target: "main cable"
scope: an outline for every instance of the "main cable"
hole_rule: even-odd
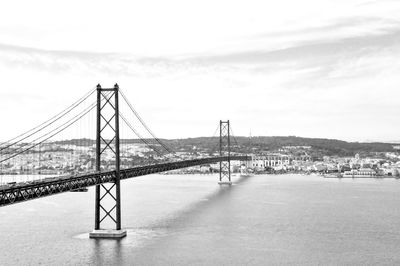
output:
[[[0,163],[1,163],[8,160],[13,158],[21,154],[34,148],[39,145],[63,131],[74,124],[88,113],[96,106],[96,102],[94,102],[88,107],[77,115],[79,117],[74,117],[58,127],[36,139],[32,142],[25,145],[16,150],[18,150],[28,145],[29,144],[34,143],[31,147],[29,147],[10,156],[0,161]],[[57,132],[46,138],[36,143],[36,145],[34,142],[48,135],[57,130],[58,129],[59,129]],[[65,125],[67,125],[65,127],[61,128],[61,127]]]
[[[39,145],[63,131],[74,124],[89,112],[96,106],[94,104],[91,108],[77,118],[69,124],[52,135],[44,139],[30,147],[11,156],[7,158],[0,161],[0,163],[1,163],[8,160],[13,158],[20,154],[21,154],[34,148]]]
[[[237,147],[239,147],[239,144],[236,139],[234,134],[232,126],[230,124],[230,129],[232,132],[232,136]]]
[[[211,151],[209,152],[213,153],[214,153],[214,152],[220,143],[219,142],[218,140],[217,143],[213,146],[212,147]],[[213,138],[218,136],[216,136],[218,129],[220,129],[220,125],[218,125],[211,138],[213,139]]]
[[[155,135],[151,130],[146,124],[144,121],[125,96],[123,92],[120,89],[120,92],[123,98],[131,110],[138,119],[143,126],[158,143],[169,153],[175,153],[158,138]]]
[[[17,151],[37,141],[38,141],[44,137],[48,136],[50,134],[59,129],[70,122],[76,118],[76,116],[75,116],[57,127],[39,137],[33,140],[29,143],[25,143],[17,149],[15,150]],[[76,115],[78,116],[85,112],[86,111],[90,111],[96,104],[97,103],[92,103],[91,105],[82,111],[78,114]],[[91,108],[90,109],[90,110],[87,109]]]
[[[141,141],[151,149],[155,151],[158,155],[162,157],[163,155],[154,147],[145,139],[141,136],[127,120],[120,112],[119,114],[121,118],[125,123],[134,133]]]
[[[44,122],[37,126],[5,142],[6,146],[0,148],[0,152],[14,145],[19,143],[37,133],[50,126],[69,113],[73,110],[92,95],[94,93],[95,89],[93,89],[90,91],[77,101],[65,109],[61,112]],[[8,145],[6,144],[13,141],[21,137],[24,136],[23,138]]]

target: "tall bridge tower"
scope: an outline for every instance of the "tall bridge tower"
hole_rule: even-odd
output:
[[[95,230],[89,234],[90,238],[122,238],[126,236],[126,230],[121,230],[121,223],[120,168],[120,157],[119,118],[119,103],[118,99],[119,91],[119,87],[116,83],[113,88],[102,88],[99,83],[97,86],[97,113],[96,146],[96,171],[100,173],[102,166],[102,156],[112,154],[115,160],[115,165],[108,167],[115,171],[115,178],[113,182],[96,185],[95,198]]]
[[[225,121],[220,120],[220,142],[219,140],[220,151],[219,149],[220,156],[227,156],[229,160],[225,161],[221,161],[220,164],[220,171],[219,184],[223,185],[224,184],[230,185],[232,184],[231,180],[230,159],[230,151],[231,153],[230,144],[230,122],[229,120]]]

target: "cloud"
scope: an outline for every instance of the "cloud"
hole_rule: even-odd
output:
[[[300,61],[310,59],[317,59],[321,57],[331,57],[339,55],[346,55],[351,54],[355,56],[362,54],[375,52],[378,50],[396,46],[400,43],[400,24],[398,29],[380,34],[350,37],[326,41],[322,40],[310,42],[304,42],[288,48],[271,50],[255,50],[208,56],[195,57],[186,60],[206,64],[258,64],[273,63],[291,61]]]
[[[342,34],[343,37],[346,36],[348,30],[355,30],[351,33],[364,34],[378,32],[384,32],[393,27],[399,27],[399,21],[394,19],[370,16],[358,16],[352,17],[336,18],[324,23],[321,25],[316,24],[316,26],[304,27],[298,26],[295,28],[284,29],[279,31],[271,31],[267,33],[256,35],[252,38],[259,39],[294,36],[298,38],[305,36],[308,38],[316,39],[327,36],[327,34],[337,33]]]
[[[312,17],[310,12],[305,12],[306,16],[270,25],[280,18],[279,13],[269,20],[263,20],[266,15],[261,11],[256,24],[230,14],[230,20],[219,26],[212,36],[223,32],[223,42],[216,41],[199,32],[199,39],[205,37],[204,45],[208,48],[196,50],[202,43],[197,44],[195,49],[189,45],[183,52],[172,55],[163,50],[163,43],[157,36],[158,23],[153,23],[152,29],[137,36],[143,44],[150,42],[142,36],[152,35],[151,46],[161,50],[158,54],[154,52],[133,54],[134,48],[127,52],[91,52],[102,51],[103,47],[85,51],[48,49],[47,43],[42,42],[42,49],[0,43],[0,70],[7,75],[2,81],[9,87],[22,87],[9,95],[0,95],[9,102],[21,95],[46,95],[48,107],[39,110],[37,102],[44,103],[39,99],[32,99],[30,105],[20,107],[44,112],[40,119],[47,118],[49,109],[58,109],[82,94],[77,85],[86,87],[85,91],[99,82],[103,85],[120,83],[135,106],[156,132],[163,132],[162,137],[179,137],[207,135],[207,127],[213,128],[213,121],[228,118],[238,124],[238,135],[247,135],[251,126],[253,134],[296,135],[356,139],[358,135],[367,138],[393,138],[400,127],[392,123],[400,114],[397,105],[400,64],[396,60],[400,55],[400,24],[393,15],[398,9],[388,12],[386,7],[376,2],[353,10],[343,8],[347,3],[342,4],[325,19],[323,11],[319,17]],[[192,31],[188,36],[175,29],[174,35],[181,38],[168,40],[169,45],[186,46],[185,39],[197,33]],[[0,111],[5,112],[9,109],[2,102]],[[169,28],[163,28],[163,36],[168,36]],[[370,128],[371,120],[381,128]],[[32,92],[31,84],[41,87]],[[136,43],[134,36],[127,43]],[[352,131],[342,130],[337,124]],[[20,118],[24,120],[24,114],[21,110]],[[181,25],[181,20],[171,25]],[[232,28],[224,30],[232,22]],[[17,119],[9,119],[10,125]],[[386,123],[379,118],[385,116]],[[203,26],[196,24],[199,31]],[[56,38],[49,33],[48,38]],[[257,29],[250,28],[253,24]]]
[[[80,70],[83,66],[88,69],[93,68],[99,68],[100,62],[111,58],[111,54],[101,54],[88,52],[58,51],[46,50],[20,46],[0,44],[0,63],[9,67],[24,67],[53,72],[58,72],[71,71],[78,66]]]
[[[204,74],[214,73],[218,71],[223,72],[252,71],[256,74],[284,70],[296,70],[316,73],[329,70],[336,62],[344,57],[354,59],[376,53],[383,49],[392,48],[398,45],[400,41],[400,22],[390,19],[371,17],[356,17],[338,19],[321,26],[283,30],[279,32],[270,32],[243,40],[242,46],[231,53],[218,52],[196,55],[187,54],[183,55],[158,57],[134,56],[127,53],[101,53],[78,51],[47,50],[4,44],[0,44],[0,64],[9,67],[27,67],[32,69],[56,73],[70,72],[90,74],[97,73],[116,76],[154,77],[167,75]],[[284,46],[272,48],[268,47],[263,49],[249,45],[250,49],[245,49],[247,41],[251,44],[255,37],[259,43],[282,37],[291,39]]]
[[[186,72],[195,67],[190,61],[180,61],[173,58],[141,57],[120,53],[99,53],[87,52],[47,50],[13,45],[0,44],[0,62],[4,67],[15,68],[25,68],[52,73],[72,73],[84,75],[90,74],[95,75],[127,76],[146,77],[154,77],[181,72]]]

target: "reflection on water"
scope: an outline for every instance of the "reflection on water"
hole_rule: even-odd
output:
[[[400,184],[399,180],[351,179],[346,180],[326,179],[315,176],[304,176],[296,175],[236,177],[232,186],[217,186],[217,176],[187,175],[152,175],[122,182],[122,226],[128,230],[128,236],[120,241],[88,239],[88,232],[93,228],[94,210],[94,193],[92,188],[88,193],[66,193],[61,195],[1,208],[0,233],[2,237],[0,244],[1,265],[27,265],[31,264],[56,265],[184,265],[193,264],[224,265],[228,264],[239,265],[291,264],[296,265],[333,265],[398,264],[400,260],[398,244],[400,240]]]

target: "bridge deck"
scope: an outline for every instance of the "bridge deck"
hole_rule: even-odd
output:
[[[100,172],[71,177],[57,177],[39,181],[35,181],[28,183],[21,183],[5,189],[0,190],[0,207],[20,202],[53,195],[78,189],[116,181],[116,171],[108,171],[106,172]],[[120,180],[141,176],[168,171],[178,169],[194,166],[215,163],[228,160],[227,156],[221,157],[213,157],[190,160],[143,166],[120,170]],[[248,156],[230,156],[229,159],[243,161],[250,159]]]

